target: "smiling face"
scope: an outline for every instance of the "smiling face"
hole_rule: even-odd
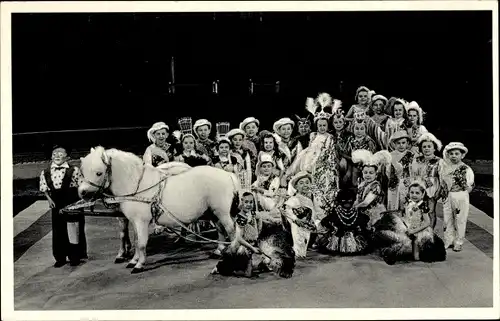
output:
[[[345,120],[342,118],[334,118],[333,120],[333,124],[334,128],[337,132],[342,130],[344,128]]]
[[[463,154],[461,150],[457,149],[452,149],[447,152],[448,157],[453,164],[457,164],[458,163],[462,160],[463,156]]]
[[[357,98],[358,104],[362,105],[366,105],[368,102],[368,92],[363,90],[359,92]]]
[[[246,133],[249,137],[253,137],[257,134],[258,130],[258,127],[256,123],[254,122],[252,122],[248,124],[244,127],[244,129]]]
[[[245,195],[244,195],[242,199],[242,208],[243,212],[247,213],[250,212],[255,209],[255,201],[253,195],[249,194]]]
[[[65,162],[67,161],[67,153],[65,149],[63,148],[57,148],[53,150],[51,160],[52,158],[52,162],[59,166]]]
[[[230,150],[230,146],[229,143],[225,142],[222,142],[219,144],[218,151],[221,156],[227,157],[227,154],[228,156]]]
[[[242,147],[243,141],[243,136],[241,134],[237,134],[233,136],[232,135],[231,140],[235,149],[240,149]]]
[[[425,141],[421,143],[421,152],[422,152],[424,156],[429,156],[434,155],[435,151],[435,145],[433,142],[427,141]]]
[[[354,134],[356,138],[361,138],[365,136],[366,136],[366,127],[364,123],[355,123],[353,129],[353,134]]]
[[[209,137],[210,131],[210,129],[208,125],[205,125],[197,127],[196,131],[198,135],[201,140],[205,140]]]
[[[298,131],[301,136],[309,134],[311,130],[310,127],[310,123],[308,122],[299,122],[298,127]]]
[[[307,195],[310,193],[311,189],[311,182],[309,178],[307,177],[305,177],[298,180],[295,185],[295,188],[299,194],[306,195]]]
[[[269,162],[265,162],[261,164],[260,169],[261,174],[267,176],[271,174],[273,169],[273,164]]]
[[[384,106],[384,102],[380,99],[373,102],[372,109],[374,113],[378,115],[382,114]]]
[[[419,120],[418,113],[417,111],[412,109],[408,111],[408,119],[412,125],[417,125]]]
[[[318,133],[323,134],[327,132],[328,128],[328,120],[324,119],[320,119],[316,121]]]
[[[397,102],[394,106],[394,110],[393,114],[394,118],[399,119],[404,117],[404,106],[402,104],[398,103]]]
[[[394,143],[396,147],[396,150],[400,152],[403,152],[408,149],[408,144],[409,146],[408,139],[406,138],[403,138],[396,140]]]
[[[409,189],[409,196],[412,201],[417,202],[421,201],[423,199],[424,193],[424,192],[421,186],[416,185],[412,185]]]
[[[165,143],[168,136],[168,133],[166,129],[161,129],[154,132],[155,144],[156,145],[160,147],[162,147]]]
[[[190,152],[195,149],[194,148],[195,142],[193,137],[191,136],[186,136],[182,141],[183,150],[186,152]]]
[[[291,137],[293,129],[292,125],[290,124],[286,124],[279,127],[278,132],[279,135],[286,140],[287,140]]]
[[[371,182],[375,180],[376,176],[376,168],[373,166],[364,166],[362,171],[363,179],[367,182]]]
[[[264,150],[268,152],[272,151],[274,148],[274,138],[270,137],[265,137],[263,143],[264,141]]]

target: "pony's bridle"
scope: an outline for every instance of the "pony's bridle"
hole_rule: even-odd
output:
[[[83,172],[82,170],[81,172],[81,176],[82,174],[83,181],[92,186],[98,188],[93,197],[94,200],[98,195],[102,194],[105,189],[109,188],[110,184],[111,167],[110,162],[108,165],[103,159],[103,162],[106,166],[106,170],[104,174],[105,176],[101,184],[100,185],[93,182],[84,177]]]

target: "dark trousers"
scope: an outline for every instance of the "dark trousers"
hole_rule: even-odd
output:
[[[68,234],[67,226],[69,215],[60,214],[60,211],[58,208],[52,209],[52,246],[54,259],[58,262],[65,262],[67,256],[70,261],[77,261],[84,258],[87,258],[87,247],[85,233],[85,218],[83,214],[73,218],[70,221],[79,223],[79,240],[78,244],[70,244]]]

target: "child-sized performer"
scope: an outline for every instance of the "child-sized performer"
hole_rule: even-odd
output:
[[[407,128],[408,118],[406,110],[408,104],[405,100],[398,98],[393,98],[391,104],[388,103],[388,110],[391,114],[392,117],[387,120],[385,130],[385,137],[388,141],[383,144],[384,148],[389,149],[387,150],[391,151],[395,149],[394,145],[390,141],[391,137],[398,131],[405,131]]]
[[[293,240],[293,248],[297,258],[305,258],[310,238],[312,232],[316,231],[316,227],[321,222],[316,222],[321,215],[318,214],[321,210],[313,195],[311,187],[313,177],[308,172],[299,172],[289,182],[289,189],[292,195],[284,204],[285,208],[284,214],[289,224]]]
[[[273,129],[276,134],[281,138],[282,147],[290,157],[284,165],[286,168],[290,165],[298,154],[302,151],[303,147],[298,140],[292,138],[293,130],[294,132],[295,122],[289,118],[281,118],[273,124]]]
[[[240,172],[243,166],[243,161],[239,155],[235,155],[231,154],[231,143],[229,139],[225,137],[220,137],[217,143],[217,148],[218,156],[215,156],[213,160],[214,166],[215,167],[222,169],[228,172],[234,173],[236,174]]]
[[[321,226],[327,228],[327,233],[322,234],[317,241],[318,249],[343,255],[364,254],[368,248],[369,233],[366,228],[369,221],[369,217],[352,206],[356,199],[356,191],[353,189],[342,189],[338,191],[335,199],[335,203],[325,208],[326,217],[322,219]]]
[[[385,96],[381,95],[376,95],[372,97],[370,108],[370,113],[372,113],[371,117],[380,128],[384,130],[385,129],[385,125],[388,119],[389,119],[389,115],[385,114],[385,108],[387,104],[388,100]]]
[[[364,86],[360,86],[356,91],[355,100],[357,103],[350,108],[346,116],[347,119],[351,119],[353,118],[355,113],[363,112],[366,113],[368,112],[371,97],[374,93],[375,92],[370,90],[366,87]]]
[[[251,182],[253,176],[252,169],[254,168],[257,161],[257,155],[254,155],[251,149],[248,148],[248,145],[244,145],[245,139],[245,132],[240,129],[232,129],[227,133],[227,137],[231,142],[231,154],[237,156],[242,162],[242,168],[247,174]],[[247,142],[253,146],[253,142],[248,141]],[[256,151],[255,145],[253,148]]]
[[[365,150],[357,150],[352,153],[352,161],[355,163],[362,163],[362,180],[357,189],[357,198],[353,206],[355,208],[359,210],[370,218],[367,228],[371,230],[373,226],[380,218],[380,213],[386,211],[386,208],[383,202],[384,196],[380,181],[381,177],[379,177],[385,173],[381,173],[383,168],[387,168],[391,161],[391,157],[389,152],[385,150],[373,154],[369,151]]]
[[[413,180],[417,179],[421,180],[425,183],[429,206],[430,210],[429,214],[431,219],[431,227],[435,227],[437,222],[435,209],[438,198],[446,197],[448,191],[441,187],[441,180],[439,175],[441,163],[441,158],[435,155],[435,151],[440,151],[442,147],[442,143],[432,133],[423,133],[417,141],[417,145],[420,155],[415,157],[411,166],[411,171],[410,175]]]
[[[155,167],[173,160],[174,157],[177,153],[176,148],[179,143],[174,136],[169,135],[169,127],[163,122],[157,122],[148,130],[147,135],[148,139],[153,143],[149,146],[148,146],[143,156],[143,159],[146,164],[150,164]]]
[[[352,186],[357,187],[359,182],[360,172],[359,166],[352,166],[352,162],[351,158],[347,155],[351,155],[353,151],[362,149],[370,151],[372,153],[376,153],[376,144],[366,133],[366,128],[365,117],[363,113],[352,122],[350,126],[350,131],[354,134],[348,139],[347,146],[347,152],[346,159],[349,163],[348,165],[351,169],[350,173],[351,177],[351,182]]]
[[[85,233],[85,217],[82,215],[65,215],[60,213],[61,209],[79,200],[78,191],[78,187],[82,178],[79,168],[69,165],[67,161],[67,151],[64,147],[56,146],[52,152],[52,161],[50,165],[47,169],[43,170],[40,176],[40,191],[44,193],[49,203],[52,213],[52,248],[55,261],[54,267],[59,268],[67,263],[66,258],[69,258],[71,267],[79,264],[82,259],[87,259],[87,249]]]
[[[286,170],[285,165],[290,157],[290,154],[285,153],[288,151],[282,148],[281,138],[277,135],[263,129],[260,134],[261,137],[260,150],[259,154],[257,158],[259,159],[264,153],[270,156],[274,159],[276,166],[274,170],[275,175],[282,177]],[[281,187],[286,187],[285,185]]]
[[[450,142],[444,149],[440,175],[444,184],[443,188],[450,193],[444,201],[443,207],[444,225],[444,240],[446,249],[453,246],[453,250],[458,252],[462,250],[466,229],[467,220],[469,212],[469,194],[472,190],[474,186],[474,174],[471,168],[462,161],[465,156],[469,151],[461,142]]]
[[[409,200],[400,217],[398,212],[387,212],[375,226],[375,239],[380,247],[380,253],[387,264],[392,265],[398,260],[402,260],[411,257],[416,261],[433,262],[446,260],[446,252],[443,241],[433,232],[430,219],[428,201],[425,184],[423,181],[418,180],[412,182],[409,187]]]
[[[195,149],[195,137],[191,134],[182,134],[179,139],[182,145],[182,153],[178,155],[173,159],[176,161],[185,163],[193,167],[197,166],[206,165],[211,165],[212,163],[211,159],[205,154],[201,153]],[[178,131],[174,134],[180,134]]]
[[[195,149],[206,155],[211,159],[213,158],[215,154],[216,146],[215,142],[209,138],[212,128],[212,124],[208,120],[204,119],[198,119],[193,126],[194,133],[197,137],[196,142],[195,140],[196,145]]]
[[[274,171],[276,164],[273,158],[267,154],[261,154],[256,167],[256,174],[257,180],[253,183],[251,188],[256,194],[257,202],[259,210],[262,209],[266,211],[270,211],[274,209],[277,204],[279,197],[278,193],[280,186],[280,177],[275,174]]]
[[[257,119],[253,117],[249,117],[247,118],[246,118],[240,123],[239,128],[240,129],[246,134],[245,139],[253,143],[256,148],[259,148],[260,143],[259,132],[260,121]],[[258,154],[258,149],[257,152]]]
[[[416,102],[412,101],[407,105],[408,127],[407,131],[410,137],[410,143],[412,151],[416,154],[420,153],[417,144],[418,140],[422,134],[428,133],[428,131],[425,126],[422,125],[423,121],[424,112]]]
[[[409,137],[406,131],[397,131],[391,138],[391,143],[397,148],[391,152],[392,166],[390,167],[391,171],[389,177],[389,181],[387,203],[387,210],[395,210],[404,209],[410,178],[410,169],[414,155],[409,149]]]
[[[310,115],[304,118],[297,115],[295,115],[297,126],[297,134],[295,138],[301,145],[302,149],[306,148],[309,144],[310,135],[311,131],[311,123],[310,118],[309,120]],[[299,151],[296,156],[300,153]]]

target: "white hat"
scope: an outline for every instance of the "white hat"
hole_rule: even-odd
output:
[[[255,172],[257,177],[260,173],[260,167],[261,167],[263,163],[267,163],[267,162],[271,163],[274,167],[276,167],[276,163],[271,155],[270,155],[266,153],[261,153],[258,158],[258,161],[256,165],[256,170]]]
[[[154,134],[155,132],[162,129],[166,129],[168,132],[170,127],[163,122],[157,122],[153,124],[153,125],[147,132],[147,136],[150,141],[154,143],[155,143],[155,139]]]
[[[256,123],[257,127],[261,126],[260,125],[260,121],[257,119],[253,117],[250,117],[246,118],[240,123],[239,128],[244,131],[246,126],[251,123]]]
[[[410,136],[408,134],[405,130],[401,130],[396,132],[390,137],[390,142],[394,142],[395,141],[404,138],[408,138],[406,139],[410,140]]]
[[[295,122],[289,118],[281,118],[273,124],[273,129],[276,134],[279,130],[279,128],[285,125],[289,124],[293,127],[292,128],[295,126]]]
[[[225,136],[221,136],[217,138],[217,146],[221,145],[220,144],[224,142],[227,143],[231,146],[231,142],[229,138]]]
[[[428,132],[426,133],[425,133],[420,136],[417,141],[417,145],[421,146],[421,143],[426,142],[432,142],[436,145],[436,149],[439,151],[441,150],[442,146],[442,144],[440,140],[438,139],[432,134]]]
[[[229,131],[226,136],[227,137],[230,139],[232,139],[233,136],[238,135],[242,135],[244,139],[246,136],[245,132],[242,129],[236,128]]]
[[[372,103],[376,101],[376,100],[380,100],[384,101],[384,104],[386,104],[388,100],[385,96],[378,94],[377,94],[373,96],[371,100]]]
[[[407,114],[408,114],[410,110],[416,110],[419,118],[419,124],[422,124],[423,122],[423,111],[420,107],[417,102],[413,101],[412,101],[405,106]]]
[[[289,185],[295,189],[295,187],[298,181],[303,178],[309,178],[311,182],[313,181],[313,177],[312,176],[309,172],[305,171],[300,171],[302,172],[299,172],[292,177],[289,183]]]
[[[464,156],[468,153],[468,149],[465,147],[463,143],[457,142],[450,142],[449,144],[445,146],[443,152],[443,156],[444,158],[448,158],[447,155],[448,151],[455,149],[457,149],[461,150],[464,154]]]
[[[208,120],[204,119],[200,119],[196,121],[193,127],[195,133],[198,137],[197,130],[197,128],[202,126],[207,125],[209,127],[209,131],[211,131],[212,125]]]

